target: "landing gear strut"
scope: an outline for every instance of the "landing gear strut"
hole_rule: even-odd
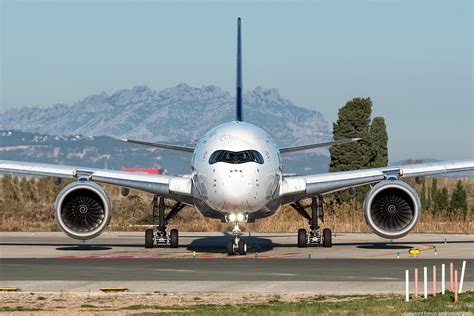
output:
[[[318,197],[312,197],[310,205],[303,205],[299,202],[292,203],[291,205],[299,214],[307,219],[310,226],[309,234],[304,228],[298,230],[298,239],[297,246],[301,248],[302,247],[307,247],[308,244],[320,244],[324,247],[332,247],[332,233],[329,228],[321,229],[318,221],[324,222],[323,201],[322,196]],[[308,213],[306,209],[309,207],[311,208],[311,217]],[[318,207],[320,210],[319,212]]]
[[[164,198],[156,195],[154,195],[153,200],[153,225],[156,225],[156,229],[147,229],[145,232],[145,248],[153,248],[154,244],[169,244],[170,248],[178,248],[178,229],[172,229],[168,234],[166,230],[167,225],[169,220],[173,218],[185,205],[177,201],[171,208],[165,204]],[[165,214],[166,208],[170,208],[170,209],[167,215]],[[158,221],[156,224],[156,220]]]
[[[236,222],[232,231],[233,239],[229,240],[227,246],[227,251],[228,255],[236,255],[234,254],[246,255],[247,249],[247,245],[245,241],[246,240],[241,239],[241,238],[243,234],[240,229],[238,224],[240,223]]]

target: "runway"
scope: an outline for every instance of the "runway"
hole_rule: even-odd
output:
[[[83,242],[70,238],[59,232],[0,232],[0,258],[79,258],[90,257],[113,258],[123,257],[136,258],[192,258],[194,252],[198,258],[229,258],[226,253],[226,243],[232,237],[224,233],[181,232],[179,240],[180,246],[176,249],[171,249],[166,246],[159,246],[152,249],[144,249],[144,232],[106,232],[97,238]],[[333,248],[325,248],[314,246],[296,248],[296,233],[246,233],[243,237],[248,243],[248,253],[246,257],[272,258],[305,259],[309,256],[314,259],[413,259],[408,251],[413,248],[418,248],[421,252],[418,258],[423,259],[474,259],[474,235],[452,234],[411,234],[405,237],[391,241],[372,234],[357,234],[343,233],[333,234]],[[231,258],[241,258],[239,255]]]
[[[387,260],[379,259],[359,260],[339,259],[296,259],[292,260],[280,259],[245,259],[239,260],[217,259],[126,259],[122,258],[108,259],[86,258],[82,259],[1,259],[2,270],[1,275],[1,280],[34,280],[109,281],[205,281],[209,280],[220,281],[368,281],[373,282],[404,281],[404,269],[413,269],[417,267],[440,265],[447,262],[441,259],[398,260],[394,259]],[[466,276],[466,281],[474,281],[474,274],[470,273]],[[462,260],[450,260],[458,267],[462,265]],[[471,268],[474,260],[468,260],[467,263]]]
[[[404,288],[404,270],[410,270],[437,267],[440,276],[441,264],[453,263],[459,270],[464,259],[467,263],[465,289],[474,289],[474,237],[470,235],[437,235],[415,234],[393,242],[383,240],[368,234],[343,234],[334,236],[334,246],[330,248],[313,247],[297,248],[293,245],[295,234],[253,234],[246,239],[251,246],[248,256],[226,256],[225,243],[229,237],[224,234],[192,233],[182,233],[180,249],[162,248],[144,249],[142,243],[142,233],[107,233],[83,245],[58,233],[0,233],[0,287],[18,287],[25,291],[97,291],[102,287],[125,287],[134,292],[166,291],[171,292],[247,292],[348,293],[383,293],[402,292]],[[408,250],[414,247],[422,251],[416,258],[408,254]]]

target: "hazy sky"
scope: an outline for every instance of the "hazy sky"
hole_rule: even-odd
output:
[[[278,88],[283,95],[301,106],[321,111],[331,123],[337,118],[337,111],[349,98],[369,95],[374,101],[374,114],[384,116],[388,125],[390,160],[425,157],[444,159],[466,159],[474,157],[473,114],[473,1],[299,1],[223,2],[129,1],[1,1],[1,109],[38,105],[43,106],[59,103],[72,103],[89,95],[142,85],[158,90],[183,82],[196,86],[214,84],[234,93],[235,73],[236,18],[241,15],[243,23],[244,90],[248,90],[260,85],[266,88]]]

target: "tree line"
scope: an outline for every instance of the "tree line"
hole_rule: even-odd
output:
[[[438,214],[444,215],[446,217],[450,218],[461,215],[465,220],[468,215],[468,209],[467,192],[462,180],[457,180],[455,188],[450,195],[448,190],[446,187],[438,188],[438,178],[433,178],[429,187],[424,181],[421,188],[420,197],[421,206],[424,211],[430,211],[434,217]]]
[[[333,135],[335,140],[349,138],[361,138],[361,141],[330,147],[330,154],[331,158],[329,170],[331,172],[354,170],[370,168],[384,167],[388,165],[388,135],[384,118],[380,117],[371,118],[373,101],[369,98],[354,98],[339,109],[337,121],[333,125]],[[427,188],[426,181],[422,184],[420,192],[421,209],[431,211],[434,216],[440,214],[450,218],[459,215],[468,216],[468,209],[467,192],[462,181],[458,181],[451,195],[446,187],[438,188],[438,179],[434,177],[431,181],[431,186]],[[356,200],[361,204],[367,194],[369,187],[363,186],[357,189]],[[335,200],[339,203],[348,202],[351,198],[346,192],[334,193]],[[416,163],[416,161],[406,161],[410,163]]]

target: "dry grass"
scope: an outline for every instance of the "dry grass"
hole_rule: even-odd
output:
[[[468,291],[459,295],[459,301],[454,304],[454,294],[449,292],[424,299],[412,300],[406,304],[401,294],[377,295],[327,295],[280,293],[173,293],[80,293],[6,293],[0,294],[0,314],[9,313],[24,315],[131,315],[159,315],[163,314],[180,315],[308,315],[449,315],[472,315],[474,292]]]
[[[66,184],[57,187],[53,186],[50,179],[31,180],[20,180],[12,178],[10,182],[0,181],[0,192],[4,192],[0,198],[0,231],[58,231],[54,218],[54,200],[56,195]],[[120,196],[119,187],[105,186],[112,199],[114,207],[113,215],[109,230],[140,231],[144,228],[137,225],[150,223],[151,215],[151,195],[133,190],[128,197]],[[346,203],[339,205],[328,196],[325,205],[325,221],[324,226],[330,227],[337,232],[370,232],[365,222],[362,209],[357,202]],[[303,218],[290,206],[285,206],[274,216],[243,225],[242,230],[260,232],[293,232],[302,227],[307,227],[307,221]],[[433,216],[429,210],[424,212],[420,223],[415,227],[415,232],[464,233],[470,233],[474,232],[473,215],[471,211],[465,220],[461,214],[449,219],[440,214]],[[185,207],[170,223],[170,228],[178,228],[183,231],[227,231],[231,229],[231,224],[222,223],[218,220],[205,218],[192,207]],[[468,194],[468,203],[471,209],[474,202],[474,179],[462,179]],[[438,188],[447,187],[450,193],[455,188],[457,179],[438,179]],[[426,187],[431,186],[431,180],[427,179]],[[411,183],[418,191],[422,187]]]

